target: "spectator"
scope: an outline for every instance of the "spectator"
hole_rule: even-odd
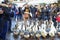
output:
[[[20,7],[18,8],[19,12],[20,19],[22,19],[22,13],[23,15],[22,11],[22,7]]]
[[[56,18],[56,20],[58,24],[57,23],[59,29],[60,27],[60,12],[58,12],[58,14]]]
[[[1,40],[6,40],[6,34],[8,30],[7,21],[6,17],[7,19],[7,17],[4,11],[4,4],[2,7],[0,4],[0,37],[1,39],[0,40],[3,39]]]
[[[8,5],[8,8],[5,9],[5,12],[8,17],[7,18],[8,20],[9,32],[11,32],[11,24],[12,26],[11,22],[11,18],[14,14],[12,10],[12,4],[10,2]]]

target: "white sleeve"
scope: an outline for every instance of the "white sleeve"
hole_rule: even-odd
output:
[[[30,15],[32,18],[32,13],[30,11]]]
[[[21,9],[24,10],[26,8],[24,7]]]

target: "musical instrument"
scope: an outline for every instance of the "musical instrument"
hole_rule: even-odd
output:
[[[27,38],[27,40],[30,36],[28,31],[25,31],[24,34],[24,38]]]
[[[60,35],[60,28],[59,28],[57,33],[58,35],[59,37]]]
[[[47,32],[44,30],[41,30],[41,34],[45,39],[47,35]]]
[[[40,38],[41,34],[40,31],[37,31],[36,34],[35,34],[37,38]]]
[[[23,20],[19,22],[17,22],[16,26],[18,26],[14,28],[16,28],[15,31],[16,29],[15,33],[14,31],[15,35],[20,35],[20,36],[25,38],[28,39],[31,37],[32,38],[36,37],[36,38],[40,39],[41,36],[45,38],[46,38],[46,37],[48,33],[50,37],[54,37],[56,32],[56,30],[54,26],[52,21],[49,21],[51,22],[46,24],[46,22],[42,22],[42,24],[40,21],[41,24],[38,23],[40,22],[36,19],[37,20],[30,20],[32,21],[28,20],[24,20],[23,22]],[[46,27],[47,27],[48,25],[49,29],[48,31]],[[19,30],[19,31],[18,32],[18,30]],[[59,35],[59,32],[58,33]]]
[[[13,28],[13,35],[15,38],[19,36],[19,32],[18,23],[17,25],[16,23],[15,28]]]
[[[54,31],[50,31],[49,34],[50,37],[54,37],[55,35]]]

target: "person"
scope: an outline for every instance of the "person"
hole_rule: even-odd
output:
[[[19,12],[18,7],[17,9],[15,5],[12,5],[11,9],[12,9],[14,19],[17,19],[18,19],[20,15],[19,16]],[[16,21],[17,21],[18,20],[16,20]]]
[[[57,31],[56,30],[54,26],[54,24],[52,20],[50,18],[49,22],[49,26],[47,27],[50,27],[49,34],[49,36],[54,37]]]
[[[4,6],[0,5],[0,40],[3,39],[1,40],[6,40],[6,34],[8,30],[7,21],[6,17],[7,17],[5,12],[4,11],[4,7],[6,6],[2,5]]]
[[[24,14],[23,15],[24,19],[28,19],[31,18],[29,6],[27,4],[25,5]]]
[[[58,15],[56,17],[56,21],[58,24],[57,23],[59,29],[60,27],[60,12],[58,12]]]
[[[52,16],[52,20],[54,23],[55,28],[57,26],[56,23],[57,25],[55,17],[56,15],[56,8],[54,4],[49,5],[51,6],[50,11],[50,15]]]
[[[41,19],[44,20],[44,15],[45,17],[44,13],[45,15],[44,11],[45,13],[44,9],[44,5],[41,5]]]
[[[37,10],[36,6],[32,6],[31,4],[30,9],[30,11],[32,15],[33,20],[35,18],[35,14]]]
[[[38,9],[35,14],[35,17],[39,20],[41,20],[41,13]]]
[[[8,27],[9,27],[8,31],[11,32],[12,32],[11,29],[11,21],[12,19],[11,18],[14,14],[12,10],[12,4],[10,3],[9,2],[8,7],[5,7],[4,10],[6,14],[7,18],[6,16],[8,23]]]
[[[20,19],[22,19],[22,7],[20,7],[18,8],[19,12]]]
[[[24,12],[23,18],[26,22],[29,18],[29,12]]]

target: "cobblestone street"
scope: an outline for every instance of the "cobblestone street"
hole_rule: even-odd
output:
[[[13,33],[9,33],[11,34],[7,34],[7,40],[27,40],[23,38],[21,39],[20,35],[18,38],[14,38],[13,35]],[[40,40],[60,40],[60,37],[56,36],[54,37],[56,38],[51,39],[53,38],[47,38],[45,39],[41,37]],[[39,40],[34,38],[32,39],[28,38],[30,39],[28,40]]]

